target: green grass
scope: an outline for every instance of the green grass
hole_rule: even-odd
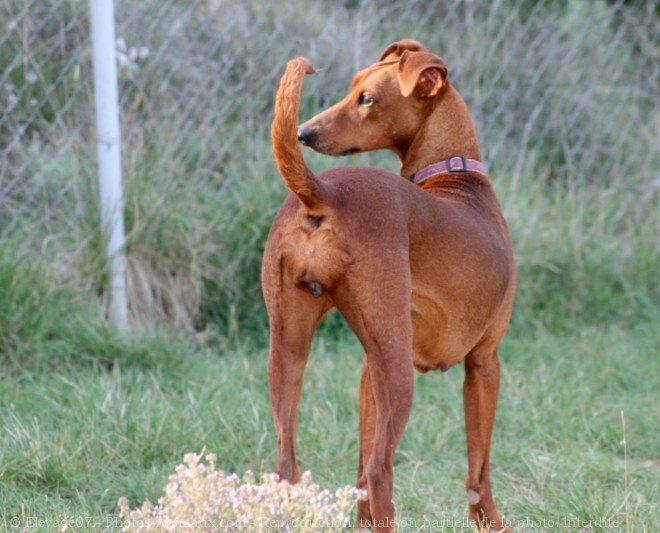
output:
[[[7,367],[0,378],[0,427],[0,514],[8,525],[38,517],[45,523],[78,518],[74,531],[94,531],[100,523],[118,525],[116,501],[124,495],[134,504],[159,498],[167,479],[186,452],[206,450],[218,453],[218,467],[228,472],[267,472],[274,466],[275,446],[267,389],[265,351],[246,346],[220,352],[215,347],[195,348],[182,341],[163,342],[162,337],[119,339],[109,333],[96,346],[114,351],[114,363],[75,361],[56,354],[47,363],[39,358]],[[571,531],[570,524],[604,521],[610,525],[597,531],[655,531],[660,525],[660,477],[657,391],[659,331],[650,324],[631,329],[615,327],[590,328],[565,336],[515,330],[502,348],[503,380],[493,447],[493,474],[496,498],[505,516],[517,526],[554,522],[548,531]],[[467,510],[463,483],[466,467],[461,397],[462,369],[416,377],[415,407],[396,456],[395,498],[403,531],[416,531],[424,525],[445,519],[445,531],[459,531]],[[357,415],[359,376],[362,354],[358,343],[346,337],[338,341],[317,340],[307,371],[300,426],[299,449],[301,467],[312,471],[315,481],[330,488],[354,482],[358,451]],[[626,450],[622,444],[624,438],[621,413],[625,414]],[[58,527],[43,527],[42,531],[57,531]],[[151,356],[136,358],[142,350]]]

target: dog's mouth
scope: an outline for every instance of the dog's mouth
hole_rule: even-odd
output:
[[[342,156],[346,156],[356,154],[360,152],[361,150],[358,148],[352,148],[345,151],[340,154]]]

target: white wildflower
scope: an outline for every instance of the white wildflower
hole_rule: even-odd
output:
[[[277,474],[262,474],[260,483],[256,483],[254,473],[248,470],[241,478],[235,473],[227,475],[216,468],[217,455],[206,454],[207,465],[202,460],[202,454],[185,454],[184,465],[177,466],[175,475],[170,476],[164,496],[158,499],[157,506],[146,502],[137,510],[130,510],[128,502],[124,497],[119,502],[120,515],[125,523],[124,531],[138,531],[189,530],[187,525],[204,521],[221,524],[218,531],[227,532],[254,530],[263,532],[278,531],[288,531],[293,533],[330,532],[341,531],[350,526],[350,513],[364,492],[349,486],[343,487],[331,492],[313,483],[311,473],[307,471],[303,473],[298,484],[292,485],[287,482],[280,482]]]

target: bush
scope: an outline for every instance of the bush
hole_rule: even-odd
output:
[[[236,474],[229,475],[215,469],[216,455],[206,454],[207,465],[201,459],[201,455],[190,453],[184,457],[185,465],[179,465],[167,484],[164,497],[160,498],[156,506],[145,501],[139,509],[131,510],[126,498],[119,499],[120,516],[123,521],[123,531],[130,532],[193,531],[202,528],[223,532],[245,531],[260,532],[288,532],[292,533],[344,531],[349,525],[351,511],[363,493],[350,486],[346,486],[331,493],[314,484],[310,472],[303,473],[300,482],[295,485],[279,481],[276,474],[263,474],[259,485],[251,471],[246,472],[241,480]]]

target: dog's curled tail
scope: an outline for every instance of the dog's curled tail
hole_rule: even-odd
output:
[[[305,75],[317,72],[309,60],[303,57],[299,57],[289,62],[281,79],[275,102],[274,118],[271,130],[271,136],[275,161],[286,185],[308,207],[313,207],[319,199],[321,184],[306,164],[298,140],[298,123],[301,94]]]

